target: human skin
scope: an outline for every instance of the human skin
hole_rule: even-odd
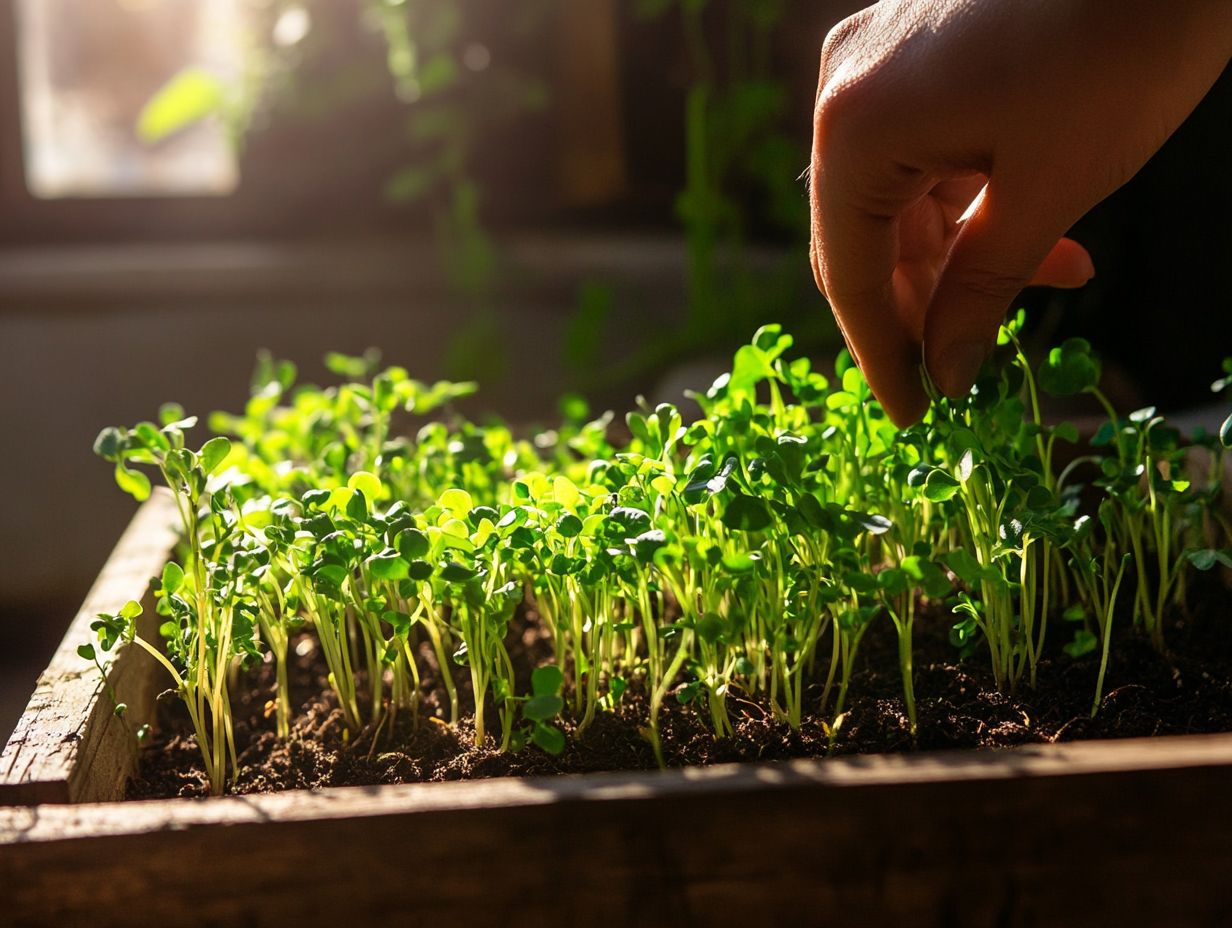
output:
[[[822,47],[811,165],[811,257],[814,274],[869,385],[896,425],[915,423],[929,406],[920,364],[943,393],[956,398],[969,391],[1012,298],[1026,285],[1079,287],[1095,274],[1088,252],[1063,234],[1082,215],[1132,177],[1201,100],[1232,57],[1232,0],[883,0],[834,26]]]

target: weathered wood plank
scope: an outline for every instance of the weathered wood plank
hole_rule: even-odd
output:
[[[417,924],[743,924],[786,923],[952,925],[1232,924],[1232,898],[1225,888],[1232,852],[1232,734],[1024,747],[1007,751],[860,757],[648,773],[342,789],[213,800],[0,807],[0,924],[334,925],[345,919]],[[0,803],[65,802],[117,797],[133,761],[131,731],[114,719],[96,676],[75,654],[96,611],[113,611],[144,589],[174,543],[174,508],[161,495],[143,507],[116,549],[43,678],[27,713],[0,760]],[[119,651],[111,676],[136,725],[152,707],[160,670],[142,651]]]
[[[347,789],[203,801],[167,801],[0,810],[0,886],[6,887],[4,914],[16,925],[126,924],[137,911],[151,924],[335,925],[341,920],[395,919],[397,924],[812,924],[975,925],[1228,924],[1232,914],[1225,878],[1232,859],[1232,735],[1034,747],[1009,751],[837,759],[666,772]]]
[[[804,785],[831,790],[940,783],[961,784],[1029,779],[1086,777],[1157,771],[1217,770],[1232,778],[1232,733],[1030,745],[998,750],[962,750],[907,754],[863,755],[757,764],[729,764],[658,771],[642,771],[535,778],[498,778],[451,782],[339,788],[224,797],[202,801],[166,800],[57,806],[36,810],[0,806],[0,847],[10,843],[59,840],[209,826],[372,817],[546,805],[566,801],[602,802],[703,795],[719,798],[728,793],[762,790],[769,791]]]
[[[146,595],[150,578],[158,573],[176,541],[177,514],[171,496],[159,490],[140,508],[114,550],[38,683],[26,710],[0,756],[0,804],[109,800],[121,798],[124,781],[135,770],[135,729],[149,720],[159,681],[154,660],[136,647],[120,646],[103,660],[117,699],[130,706],[124,719],[116,719],[96,669],[77,654],[76,647],[94,639],[89,627],[98,612],[116,612],[126,601]],[[148,596],[140,626],[146,636],[156,633],[158,623]]]

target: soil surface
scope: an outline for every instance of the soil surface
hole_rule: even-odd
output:
[[[947,639],[951,616],[922,614],[916,621],[915,678],[919,733],[913,740],[903,706],[893,623],[878,620],[863,639],[849,692],[847,712],[832,750],[825,728],[832,716],[814,713],[796,731],[774,718],[765,699],[732,693],[727,700],[736,736],[716,741],[703,720],[704,706],[665,702],[660,733],[667,764],[677,766],[848,754],[1007,746],[1031,743],[1190,733],[1232,731],[1232,591],[1204,574],[1191,585],[1192,608],[1167,628],[1168,654],[1162,658],[1129,624],[1128,617],[1118,617],[1101,706],[1095,719],[1090,718],[1099,652],[1073,660],[1061,650],[1073,631],[1060,622],[1052,624],[1034,691],[1024,682],[1013,697],[996,690],[985,648],[961,660]],[[379,729],[348,738],[315,638],[305,635],[292,641],[291,699],[296,708],[290,740],[281,742],[273,732],[274,672],[270,665],[244,675],[232,693],[241,772],[232,792],[255,793],[290,789],[655,768],[654,753],[638,732],[646,718],[644,696],[632,685],[615,711],[601,712],[580,738],[567,718],[560,724],[569,736],[565,752],[555,758],[532,746],[511,754],[498,752],[491,733],[500,731],[495,712],[488,721],[488,744],[473,745],[473,718],[463,718],[455,729],[446,724],[448,709],[430,648],[422,649],[422,700],[416,720],[406,711]],[[128,798],[192,797],[209,792],[198,749],[182,705],[170,695],[160,704],[160,729],[143,752],[140,776],[129,783]],[[507,644],[526,690],[531,669],[549,660],[549,646],[535,615],[527,609],[515,617]],[[467,673],[454,672],[463,707],[470,703]],[[822,679],[809,685],[806,705],[819,706]]]

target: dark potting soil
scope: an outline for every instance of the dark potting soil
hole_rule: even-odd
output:
[[[1232,731],[1232,591],[1205,574],[1191,586],[1191,608],[1168,628],[1168,654],[1163,658],[1119,616],[1099,713],[1090,719],[1099,653],[1072,660],[1062,652],[1071,630],[1058,621],[1050,628],[1034,691],[1024,681],[1015,695],[1003,695],[995,687],[985,648],[961,660],[947,639],[951,616],[922,614],[916,621],[915,680],[919,733],[913,740],[902,701],[896,641],[890,621],[876,622],[862,641],[840,733],[831,750],[825,725],[832,717],[815,712],[796,730],[774,719],[766,699],[733,693],[727,699],[735,736],[716,740],[703,721],[706,706],[664,702],[660,734],[666,763],[679,766],[848,754],[1006,746],[1071,740]],[[417,720],[404,711],[391,723],[349,738],[315,639],[306,635],[292,641],[291,696],[296,707],[290,740],[280,742],[273,730],[274,673],[269,665],[242,676],[232,695],[240,771],[233,793],[257,793],[290,789],[655,768],[654,754],[638,730],[645,722],[645,699],[634,684],[614,711],[601,711],[580,738],[568,717],[559,721],[568,736],[566,750],[556,758],[533,746],[511,753],[498,752],[499,723],[493,710],[484,747],[473,746],[473,718],[463,718],[455,729],[446,724],[449,708],[430,647],[421,653],[422,697]],[[170,696],[160,704],[160,729],[143,752],[139,777],[128,783],[128,799],[203,796],[209,791],[196,743],[181,703]],[[507,644],[525,691],[531,670],[550,659],[549,642],[534,613],[516,615]],[[462,706],[469,705],[469,675],[460,667],[454,673]],[[805,705],[820,705],[821,675],[808,688]]]

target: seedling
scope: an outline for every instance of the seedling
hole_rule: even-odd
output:
[[[732,696],[757,700],[792,728],[818,720],[834,745],[841,739],[861,644],[880,622],[893,627],[909,733],[919,728],[914,661],[918,626],[950,612],[951,640],[969,659],[987,659],[995,681],[1005,692],[1036,684],[1049,626],[1067,620],[1079,627],[1066,649],[1075,660],[1099,651],[1093,713],[1101,702],[1112,649],[1130,624],[1166,653],[1165,628],[1183,606],[1189,573],[1232,562],[1230,528],[1219,512],[1222,443],[1200,435],[1216,464],[1194,481],[1182,468],[1186,442],[1152,410],[1117,415],[1098,388],[1099,366],[1085,341],[1070,340],[1033,367],[1019,341],[1021,314],[1003,327],[997,352],[967,398],[937,401],[923,423],[898,431],[881,410],[849,356],[839,357],[833,385],[804,358],[789,358],[793,339],[775,326],[762,327],[736,354],[731,371],[695,397],[703,415],[690,423],[675,405],[640,406],[626,417],[627,440],[613,441],[610,414],[587,422],[585,404],[573,399],[562,427],[523,439],[498,422],[481,427],[449,414],[448,404],[473,386],[418,383],[397,367],[377,371],[374,358],[331,357],[331,368],[351,380],[335,387],[295,386],[295,367],[263,356],[245,413],[210,420],[227,434],[188,451],[182,411],[165,408],[162,424],[103,430],[96,445],[124,490],[144,499],[151,482],[135,465],[156,466],[179,505],[186,543],[183,561],[168,564],[156,586],[164,648],[139,638],[131,614],[100,617],[97,630],[104,649],[127,639],[157,655],[186,702],[214,793],[221,792],[237,764],[227,691],[234,667],[270,656],[277,672],[275,731],[292,737],[286,663],[290,635],[304,628],[316,636],[350,737],[378,738],[403,711],[417,724],[424,687],[432,680],[446,693],[452,726],[472,714],[475,743],[560,753],[567,746],[559,718],[582,740],[600,712],[625,712],[630,688],[644,698],[643,732],[660,764],[666,761],[659,722],[670,701],[697,712],[718,739],[738,736]],[[1058,443],[1080,441],[1073,425],[1044,423],[1040,396],[1082,393],[1106,405],[1110,418],[1083,454],[1057,474],[1053,463]],[[509,628],[519,610],[549,634],[553,656],[519,692]],[[431,411],[439,417],[403,438],[401,423]],[[469,674],[469,697],[455,685],[454,672]]]
[[[169,404],[160,411],[161,427],[145,421],[130,429],[105,428],[95,443],[95,452],[115,465],[116,483],[140,501],[151,493],[150,479],[130,465],[154,465],[173,494],[187,542],[187,570],[172,562],[165,567],[156,587],[160,614],[167,619],[159,630],[165,642],[166,656],[134,631],[136,612],[127,608],[113,617],[101,617],[95,628],[105,649],[121,638],[133,641],[161,659],[189,711],[213,794],[222,793],[229,769],[235,771],[236,757],[228,684],[233,659],[253,663],[261,658],[255,635],[256,606],[251,591],[256,579],[235,568],[238,518],[225,482],[209,480],[230,454],[231,442],[223,437],[212,438],[195,452],[185,447],[184,430],[196,424],[177,407]]]

